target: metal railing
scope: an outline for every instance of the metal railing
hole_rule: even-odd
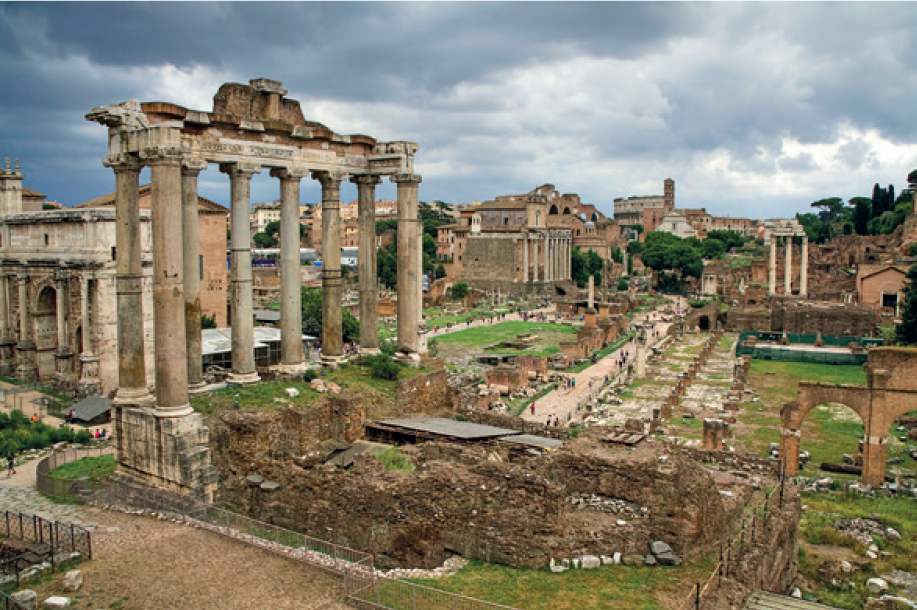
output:
[[[5,537],[32,542],[38,545],[47,545],[52,572],[56,569],[59,562],[69,559],[71,553],[78,553],[87,558],[92,559],[91,533],[83,527],[74,525],[50,521],[34,515],[4,510],[0,515],[0,537]],[[15,575],[17,587],[20,583],[20,575],[24,570],[20,569],[21,556],[0,560],[0,574]]]
[[[343,578],[343,596],[346,601],[358,607],[398,610],[517,610],[511,607],[492,603],[439,590],[384,576],[375,569],[373,555],[325,541],[250,518],[210,505],[177,498],[170,499],[160,492],[144,493],[138,489],[122,496],[112,488],[112,497],[134,507],[162,513],[171,513],[184,522],[329,572]]]
[[[27,607],[17,602],[4,592],[0,591],[0,610],[29,610]]]
[[[40,492],[55,498],[63,498],[76,495],[85,490],[91,490],[95,488],[91,481],[83,481],[72,479],[49,477],[48,473],[64,464],[88,457],[99,457],[115,453],[113,446],[56,452],[39,461],[36,467],[36,487]]]

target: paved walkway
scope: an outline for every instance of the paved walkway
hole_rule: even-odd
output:
[[[606,356],[593,365],[578,373],[565,374],[566,377],[576,379],[574,388],[555,390],[536,401],[534,413],[528,407],[521,416],[524,420],[545,424],[556,416],[560,425],[564,425],[574,417],[580,402],[586,398],[590,391],[597,392],[608,375],[610,381],[624,372],[616,366],[617,361],[626,353],[631,359],[636,353],[636,343],[628,343],[620,349]],[[649,353],[649,347],[664,339],[669,323],[658,321],[660,317],[658,309],[635,318],[633,322],[641,322],[657,320],[655,329],[658,333],[659,337],[648,337],[647,350],[643,351],[645,355]],[[593,387],[588,386],[593,381]]]
[[[430,338],[478,327],[485,326],[511,321],[522,321],[522,316],[520,312],[505,313],[505,318],[499,320],[495,318],[492,322],[482,320],[479,316],[469,324],[465,322],[459,322],[455,323],[449,328],[440,325],[435,331],[431,328],[425,337]],[[549,306],[526,312],[529,316],[529,321],[536,322],[540,320],[533,320],[531,316],[542,314],[547,315],[549,320],[553,318],[556,311],[554,303]]]
[[[96,524],[84,522],[81,507],[74,505],[56,503],[41,495],[35,488],[36,468],[40,458],[36,458],[16,466],[16,474],[9,477],[5,471],[0,477],[0,510],[6,510],[31,514],[53,521],[58,521],[86,526],[90,529]]]

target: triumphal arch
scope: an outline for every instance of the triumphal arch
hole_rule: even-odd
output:
[[[85,118],[108,127],[109,150],[102,163],[115,172],[119,384],[113,415],[119,462],[126,470],[149,480],[209,499],[216,484],[207,444],[209,433],[189,404],[189,393],[202,386],[199,261],[196,215],[198,174],[212,163],[228,176],[231,189],[230,283],[232,342],[231,384],[257,383],[253,349],[252,286],[250,238],[250,182],[253,175],[265,170],[279,180],[281,207],[281,294],[282,370],[294,373],[304,368],[301,325],[299,257],[299,207],[301,179],[312,177],[322,188],[323,294],[322,360],[332,366],[342,359],[342,276],[337,254],[340,247],[340,183],[348,178],[358,186],[359,241],[360,345],[365,352],[377,352],[375,220],[374,213],[375,187],[385,175],[397,184],[398,230],[398,347],[403,357],[416,358],[424,345],[420,329],[422,298],[422,226],[418,221],[418,188],[421,178],[414,173],[413,158],[419,145],[407,141],[380,142],[366,135],[339,135],[321,124],[306,120],[299,102],[288,98],[281,82],[261,78],[244,84],[226,83],[217,91],[211,113],[164,102],[141,103],[135,100],[94,108]],[[146,385],[143,347],[138,192],[140,171],[145,165],[151,169],[155,370],[155,397]]]

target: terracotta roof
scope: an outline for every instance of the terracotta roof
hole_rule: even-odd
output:
[[[860,265],[857,269],[857,275],[860,280],[871,276],[891,268],[905,274],[907,273],[907,269],[890,263],[884,264],[866,264]]]
[[[30,197],[46,199],[47,196],[31,189],[23,187],[22,192],[23,197]]]
[[[115,193],[111,193],[74,206],[74,208],[88,208],[111,207],[115,206]],[[207,213],[218,213],[229,214],[229,209],[219,204],[201,196],[198,196],[199,211]],[[151,192],[151,184],[140,185],[139,194],[141,198],[141,208],[149,208],[149,198],[144,202],[144,195],[149,195]]]

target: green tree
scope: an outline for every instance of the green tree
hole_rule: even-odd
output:
[[[844,207],[844,200],[838,197],[832,197],[819,200],[810,204],[810,207],[819,208],[823,211],[819,213],[819,218],[824,222],[828,222],[840,215]]]
[[[435,259],[437,252],[437,244],[435,239],[428,234],[426,232],[423,236],[422,244],[423,252],[433,259]]]
[[[201,329],[213,329],[217,328],[215,317],[215,313],[210,315],[203,313],[201,315]]]
[[[308,288],[304,286],[301,289],[301,302],[303,333],[321,338],[323,326],[322,305],[322,290],[318,288]],[[344,341],[354,341],[359,339],[359,322],[348,310],[342,310],[342,333]]]
[[[629,286],[628,280],[623,277],[622,277],[618,279],[617,284],[617,290],[620,291],[624,291],[628,290]]]
[[[736,231],[730,230],[712,230],[707,233],[707,240],[714,239],[718,240],[724,244],[726,251],[743,246],[746,242],[746,238]]]
[[[871,215],[871,199],[866,197],[854,197],[848,202],[854,207],[853,218],[854,231],[859,235],[868,235],[868,225]]]
[[[901,322],[896,328],[896,342],[903,345],[913,345],[917,344],[917,265],[911,267],[905,277],[904,294],[904,302],[903,311],[901,317]]]
[[[726,249],[725,243],[717,239],[708,237],[703,243],[703,257],[710,259],[717,259],[722,257]]]
[[[451,294],[452,298],[461,299],[466,297],[469,291],[467,283],[460,281],[452,285],[451,290]]]
[[[265,232],[260,232],[253,235],[253,240],[257,248],[264,249],[273,248],[277,246],[278,242],[277,238]]]
[[[382,285],[390,289],[395,289],[397,285],[397,262],[396,247],[393,243],[377,251],[377,276]]]
[[[435,269],[435,279],[439,279],[444,278],[448,275],[443,264],[438,264]]]

